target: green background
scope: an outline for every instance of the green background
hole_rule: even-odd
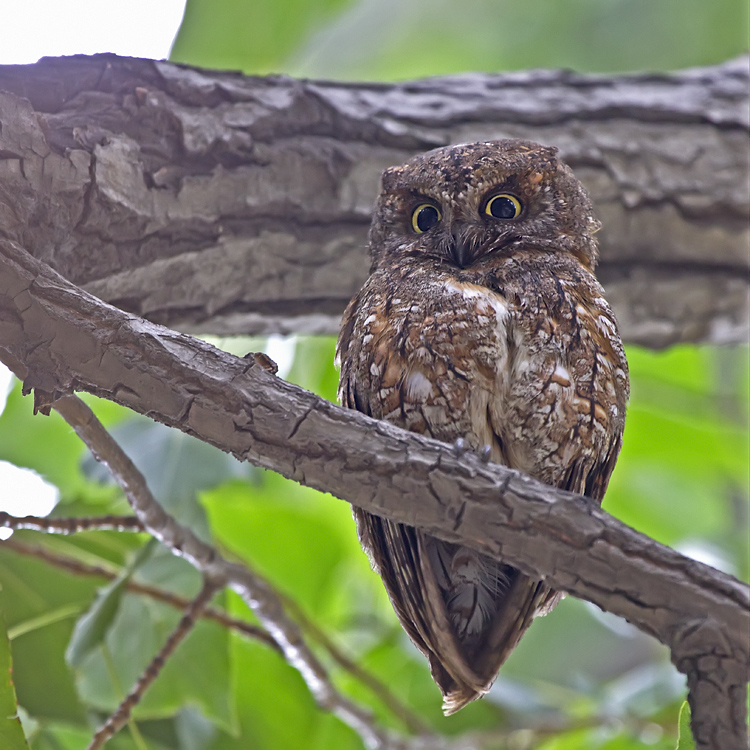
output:
[[[300,606],[342,648],[375,675],[437,731],[448,734],[485,729],[499,730],[498,748],[509,735],[518,747],[564,750],[674,749],[685,686],[663,647],[621,621],[571,597],[534,625],[504,668],[491,694],[450,719],[441,716],[439,695],[424,662],[401,631],[382,588],[358,546],[347,504],[232,460],[213,449],[109,404],[88,399],[147,477],[156,496],[175,515],[228,552],[252,564]],[[215,68],[356,80],[394,80],[471,70],[498,71],[535,67],[560,67],[596,72],[663,70],[720,62],[747,50],[748,7],[744,0],[584,0],[526,3],[492,0],[190,0],[172,59]],[[95,727],[125,693],[176,623],[180,613],[164,604],[123,591],[127,576],[189,596],[200,586],[195,570],[157,546],[142,550],[146,536],[99,532],[54,538],[21,531],[15,537],[121,573],[120,583],[76,576],[0,547],[0,603],[11,640],[15,689],[30,746],[36,750],[84,749]],[[611,513],[654,538],[748,580],[748,349],[681,346],[659,353],[628,347],[633,389],[623,451],[604,504]],[[299,675],[268,647],[215,624],[202,622],[179,650],[135,712],[136,720],[107,747],[195,750],[361,749],[360,738],[335,718],[318,710]],[[127,512],[123,499],[58,415],[31,417],[32,405],[16,386],[0,419],[0,458],[37,471],[61,490],[57,515]],[[296,338],[289,380],[334,401],[337,377],[331,338]],[[370,692],[321,653],[341,690],[371,707],[384,723],[403,732],[403,726]],[[264,340],[238,339],[214,342],[241,354],[266,347]],[[226,592],[217,601],[235,615],[254,619],[237,596]],[[16,721],[0,725],[0,736],[9,748],[21,747]],[[0,680],[0,699],[12,714],[12,682]]]

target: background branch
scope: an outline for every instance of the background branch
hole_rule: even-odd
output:
[[[142,524],[136,517],[130,516],[73,517],[48,517],[42,518],[34,516],[16,517],[4,512],[0,512],[0,528],[23,529],[30,529],[59,534],[72,534],[90,530],[141,531],[145,530]]]
[[[367,275],[366,235],[381,170],[426,149],[447,143],[511,136],[555,144],[589,189],[603,223],[601,277],[628,341],[658,348],[679,341],[739,342],[748,335],[748,58],[714,67],[661,75],[590,76],[543,70],[499,75],[472,74],[396,84],[348,84],[247,77],[160,62],[104,56],[46,59],[32,66],[0,66],[0,202],[0,235],[18,241],[75,283],[139,316],[185,330],[219,333],[336,332],[341,311]]]
[[[415,734],[427,734],[431,731],[421,718],[398,699],[389,688],[372,674],[364,669],[338,647],[325,632],[309,618],[293,598],[277,591],[276,595],[282,600],[285,607],[311,639],[321,644],[333,661],[367,687],[396,716]],[[35,557],[75,575],[99,577],[113,581],[121,571],[84,563],[71,556],[54,552],[43,546],[26,544],[12,537],[2,542],[3,547],[19,554]],[[263,643],[281,653],[280,647],[266,631],[241,619],[229,615],[223,610],[209,606],[203,610],[201,616]],[[182,610],[191,605],[188,599],[165,589],[138,582],[131,578],[126,581],[125,586],[128,591],[146,596]],[[69,520],[65,519],[38,519],[39,524],[33,528],[57,534],[59,526],[45,526],[42,522],[49,520]],[[27,520],[11,518],[6,525],[11,528],[30,528],[13,522]]]
[[[676,666],[692,676],[691,693],[707,699],[693,702],[693,722],[703,747],[715,739],[726,749],[743,743],[744,681],[748,660],[747,634],[750,623],[748,587],[729,576],[686,558],[625,526],[585,499],[554,489],[498,465],[485,466],[471,455],[458,459],[447,446],[343,409],[279,380],[251,360],[233,357],[205,343],[124,314],[75,287],[13,243],[0,240],[0,310],[0,358],[23,379],[26,390],[35,389],[35,405],[44,411],[60,395],[79,388],[111,399],[196,436],[244,459],[393,519],[421,527],[439,538],[472,546],[623,617],[669,646]],[[296,637],[278,627],[279,606],[258,593],[265,587],[256,581],[251,603],[292,664],[302,672],[321,705],[337,707],[350,722],[370,726],[355,708],[333,702],[317,661],[303,658]],[[150,508],[140,519],[165,543],[194,560],[203,569],[211,563],[209,551],[183,528],[165,525],[164,514]],[[232,581],[247,592],[247,571],[236,568]],[[729,679],[716,684],[710,677],[718,671]],[[56,403],[58,410],[71,400],[65,397]],[[707,669],[705,658],[712,660],[713,670]]]
[[[204,576],[204,586],[177,628],[126,699],[94,737],[88,750],[97,750],[127,721],[129,713],[158,674],[164,660],[171,654],[193,624],[193,610],[199,613],[206,605],[215,591],[228,585],[237,591],[251,608],[279,647],[287,662],[299,671],[320,707],[335,714],[359,734],[366,748],[397,748],[387,731],[378,726],[371,713],[338,693],[322,664],[306,644],[298,626],[286,613],[282,601],[268,582],[245,566],[227,561],[213,548],[199,539],[190,529],[178,523],[163,510],[150,491],[142,474],[114,440],[85,403],[77,396],[65,396],[55,401],[54,407],[84,442],[97,460],[107,466],[124,492],[132,508],[149,533],[170,549],[172,553],[188,559]]]

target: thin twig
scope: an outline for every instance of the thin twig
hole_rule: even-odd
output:
[[[429,734],[432,730],[419,716],[403,703],[390,691],[388,687],[373,675],[362,668],[342,651],[321,628],[310,619],[294,599],[286,594],[279,594],[287,609],[311,638],[319,643],[329,654],[334,661],[363,684],[387,706],[392,713],[400,719],[414,734]]]
[[[23,529],[29,529],[58,534],[72,534],[92,530],[107,530],[141,532],[146,531],[140,520],[134,516],[69,517],[41,517],[33,516],[17,517],[4,512],[0,512],[0,528]]]
[[[5,547],[19,554],[29,555],[76,575],[96,577],[112,580],[118,576],[118,571],[100,566],[84,563],[73,557],[54,552],[41,545],[30,545],[12,538],[0,543],[0,547]],[[201,614],[202,618],[210,620],[253,639],[261,642],[280,653],[279,645],[260,627],[229,615],[221,609],[208,606]],[[131,578],[126,581],[125,586],[129,592],[144,595],[180,610],[185,610],[190,604],[190,600],[167,590],[137,582]]]
[[[130,693],[122,702],[101,728],[96,732],[87,750],[100,750],[108,740],[128,722],[133,709],[140,701],[148,688],[158,676],[165,664],[177,647],[186,637],[195,625],[198,618],[216,592],[222,587],[224,581],[220,583],[204,577],[204,583],[200,592],[192,601],[167,641],[145,670]]]
[[[211,580],[227,582],[245,600],[280,647],[288,663],[299,671],[319,706],[333,713],[358,733],[368,748],[395,748],[404,746],[402,738],[393,736],[391,732],[379,726],[371,712],[349,700],[336,691],[323,665],[305,642],[299,626],[288,616],[278,595],[267,581],[246,567],[226,560],[212,547],[204,543],[189,529],[179,524],[162,509],[148,488],[144,477],[83,401],[75,396],[66,396],[54,402],[53,406],[78,434],[97,459],[106,465],[122,488],[136,515],[143,523],[147,531],[177,554],[183,556]]]

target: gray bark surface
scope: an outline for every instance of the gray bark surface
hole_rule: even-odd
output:
[[[351,84],[248,77],[233,73],[204,71],[166,63],[104,55],[43,60],[31,66],[0,66],[0,235],[17,241],[75,283],[130,312],[184,330],[219,333],[336,332],[341,311],[367,275],[366,235],[381,170],[423,150],[448,143],[504,137],[523,137],[555,145],[588,187],[602,222],[600,275],[628,341],[659,348],[677,342],[739,342],[748,336],[748,59],[668,75],[584,76],[561,71],[536,71],[498,75],[473,74],[396,84]]]

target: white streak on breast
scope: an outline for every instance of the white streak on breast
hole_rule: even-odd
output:
[[[446,281],[444,288],[450,293],[460,294],[466,300],[476,300],[477,304],[477,312],[489,312],[491,309],[494,313],[498,326],[503,325],[508,314],[508,308],[503,298],[490,290],[473,284],[463,284],[459,282]]]

